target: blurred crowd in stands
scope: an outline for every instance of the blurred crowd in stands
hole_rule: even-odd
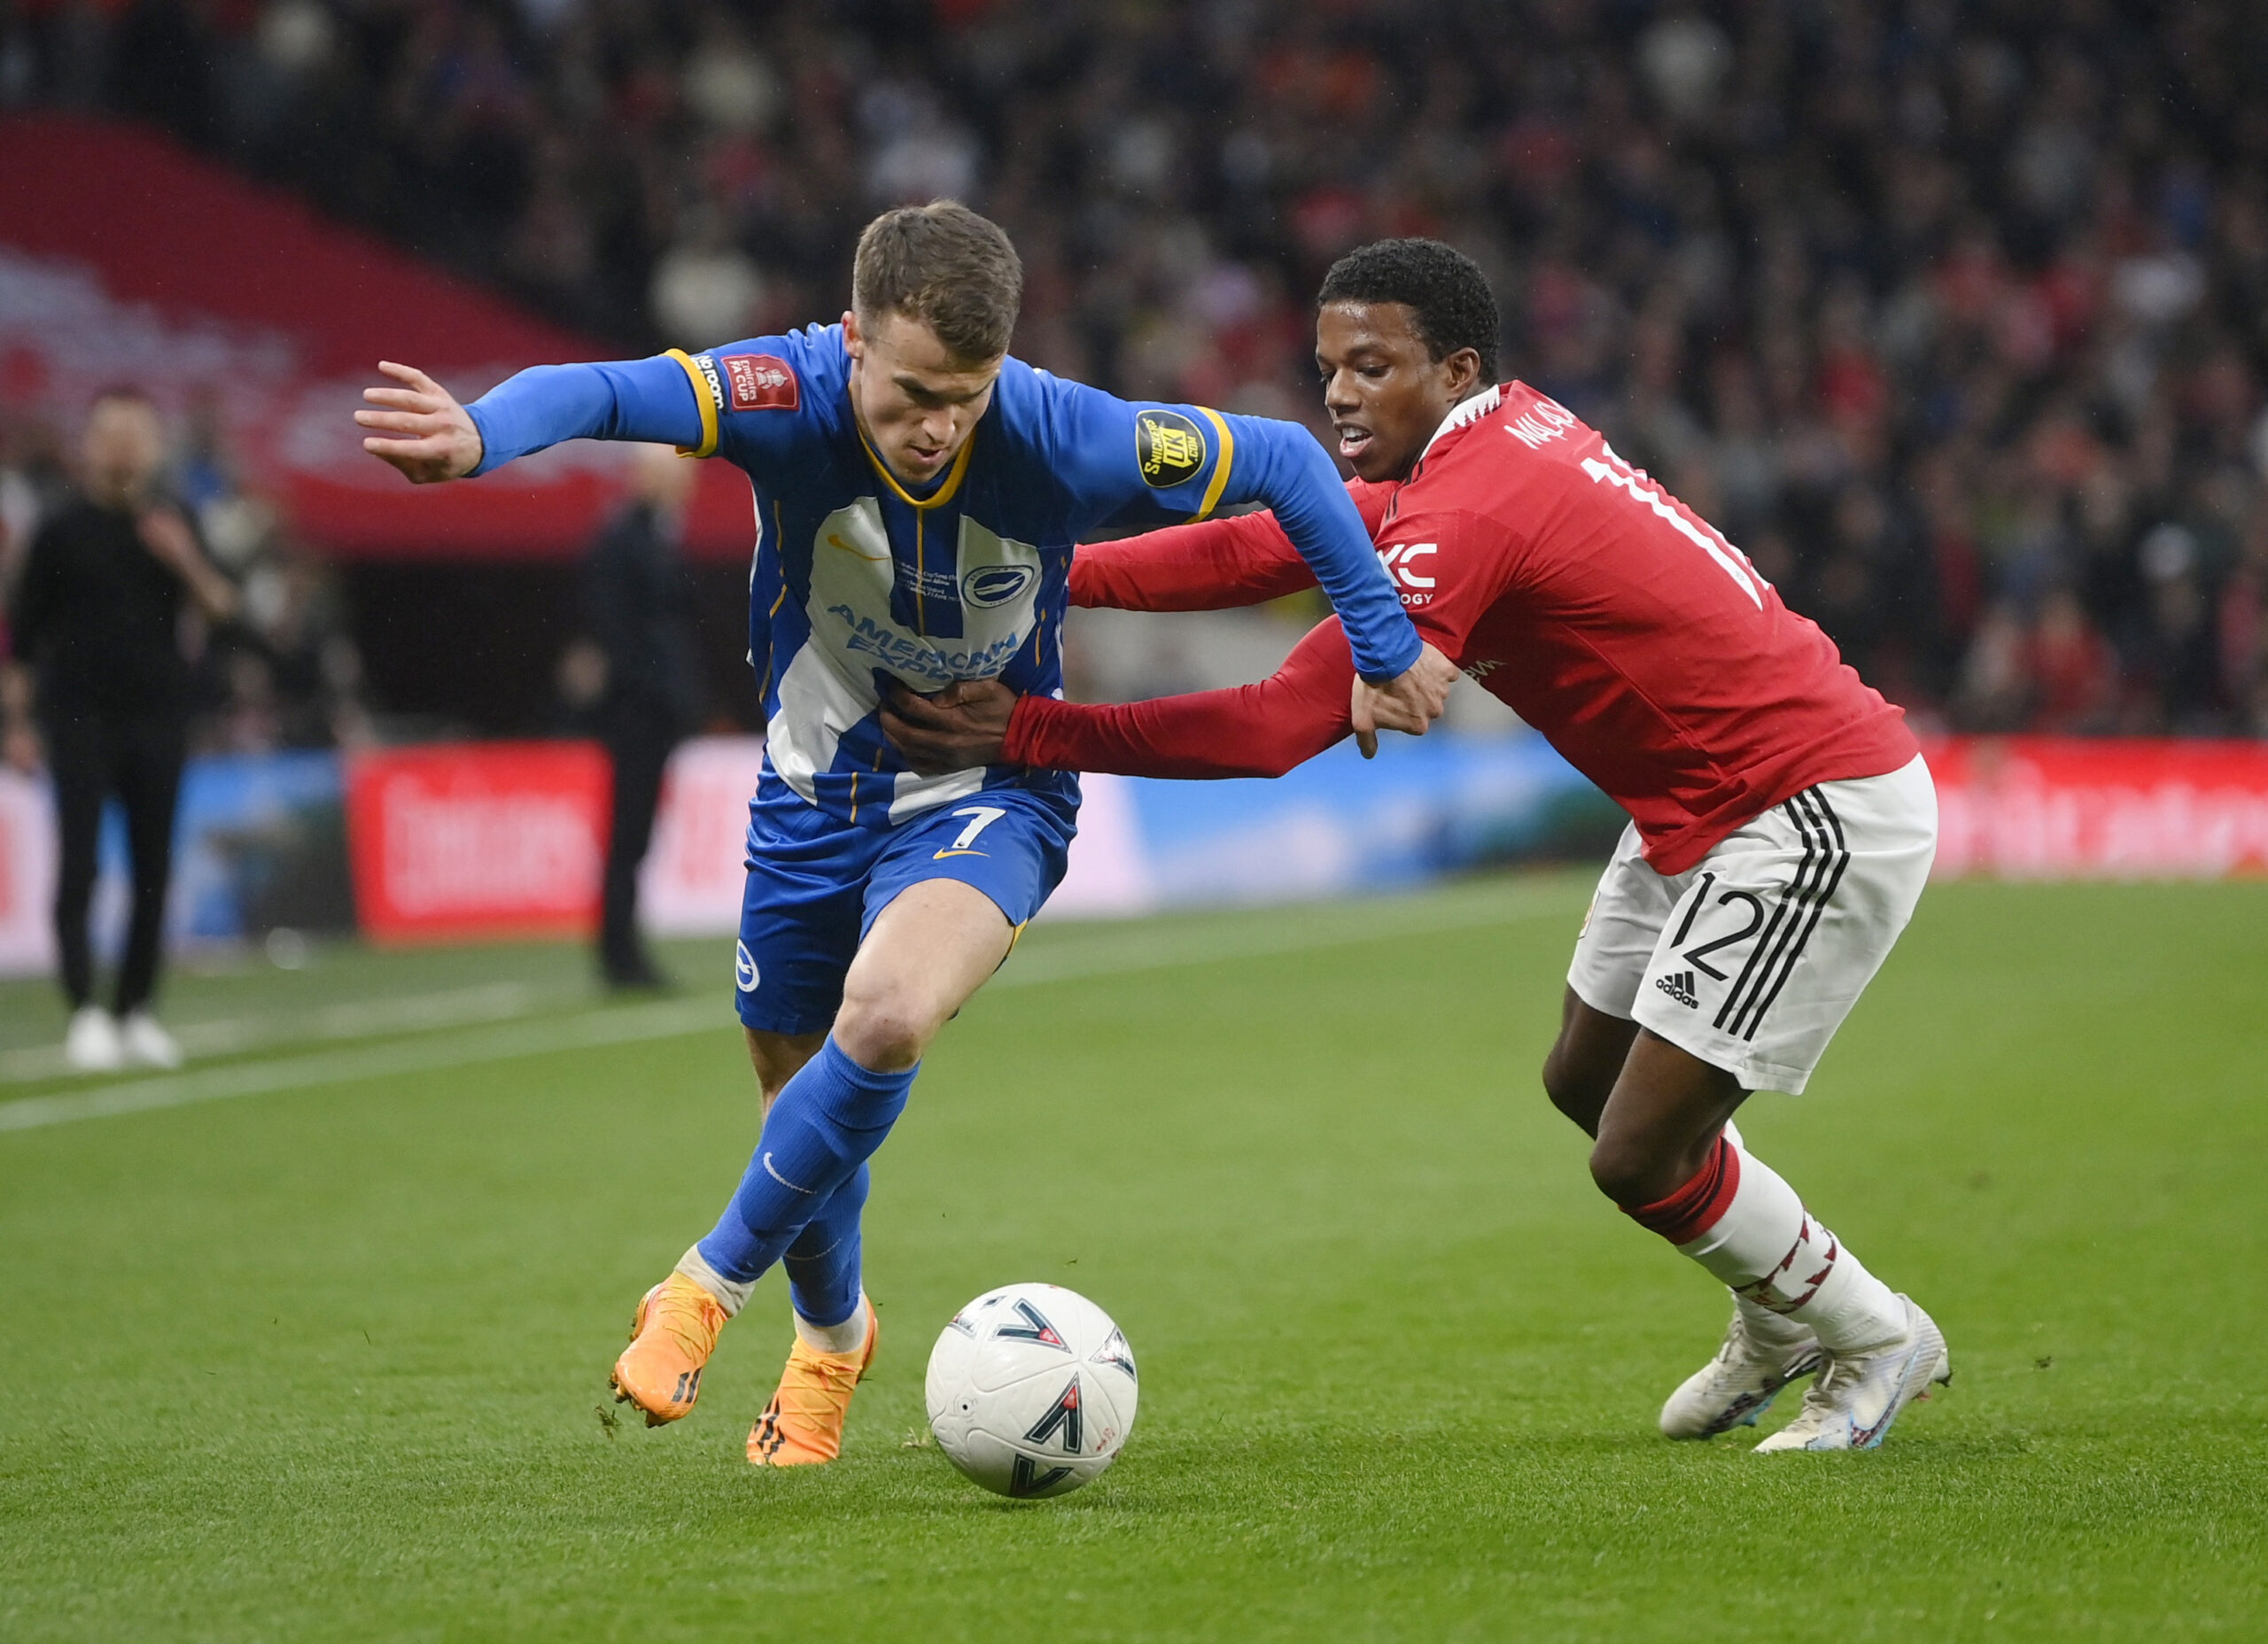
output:
[[[1506,369],[1554,393],[1728,532],[1870,679],[1927,724],[1979,730],[2268,734],[2268,9],[2253,0],[1740,0],[1689,4],[1540,0],[0,0],[0,101],[103,108],[148,120],[631,350],[721,340],[836,313],[855,231],[876,207],[945,194],[969,199],[1011,229],[1029,269],[1020,353],[1116,390],[1315,419],[1309,295],[1332,257],[1367,237],[1428,233],[1457,243],[1489,268],[1508,315]],[[279,570],[278,609],[307,596]]]

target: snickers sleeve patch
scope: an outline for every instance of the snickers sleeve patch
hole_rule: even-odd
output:
[[[1138,410],[1135,427],[1137,463],[1146,485],[1159,491],[1196,482],[1210,464],[1211,475],[1192,518],[1200,520],[1212,515],[1228,483],[1233,460],[1235,438],[1227,421],[1208,407],[1192,407],[1186,410],[1152,407]]]
[[[1177,411],[1144,407],[1136,416],[1136,454],[1143,479],[1151,488],[1164,489],[1184,484],[1202,471],[1210,454],[1204,434],[1192,419]]]
[[[768,354],[723,355],[717,362],[724,379],[726,409],[735,413],[765,410],[796,411],[800,404],[799,381],[792,367],[782,358]]]

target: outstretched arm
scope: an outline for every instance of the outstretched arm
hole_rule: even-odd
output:
[[[1318,575],[1271,511],[1168,528],[1124,540],[1085,546],[1074,556],[1070,575],[1070,599],[1075,605],[1161,611],[1223,609],[1254,604],[1316,585]],[[1424,646],[1409,672],[1384,689],[1360,677],[1350,684],[1350,719],[1367,756],[1375,752],[1377,729],[1385,726],[1422,733],[1426,721],[1441,711],[1456,671],[1439,652]],[[1355,480],[1346,487],[1367,532],[1376,534],[1398,487],[1393,484],[1373,485]]]
[[[1269,506],[1274,522],[1322,584],[1344,626],[1355,666],[1363,679],[1385,696],[1410,698],[1398,704],[1414,717],[1418,733],[1441,709],[1441,696],[1406,676],[1419,664],[1420,641],[1371,546],[1369,525],[1354,505],[1331,459],[1309,431],[1298,424],[1248,416],[1222,417],[1233,439],[1233,455],[1220,497],[1223,502],[1256,501]]]
[[[965,681],[931,698],[894,688],[882,710],[882,726],[895,747],[916,771],[943,771],[998,764],[1189,779],[1279,776],[1346,735],[1353,661],[1340,625],[1335,617],[1310,631],[1276,674],[1254,685],[1125,704],[1082,705],[1038,695],[1017,696],[996,681]]]
[[[1342,624],[1355,672],[1348,683],[1348,718],[1367,757],[1374,752],[1379,729],[1395,729],[1421,736],[1443,710],[1458,674],[1443,655],[1421,640],[1371,541],[1371,523],[1354,508],[1330,458],[1307,430],[1293,424],[1239,418],[1261,432],[1268,462],[1254,483],[1253,496],[1270,504],[1279,524],[1324,585]],[[1350,518],[1358,529],[1351,542],[1342,525]]]
[[[417,368],[382,361],[379,368],[396,386],[366,389],[363,395],[375,408],[357,411],[356,423],[371,432],[363,447],[419,485],[485,474],[517,458],[574,438],[670,443],[689,452],[713,448],[715,415],[695,399],[691,367],[675,354],[633,361],[536,367],[518,373],[467,407]]]
[[[1343,629],[1335,617],[1310,631],[1275,675],[1254,685],[1130,703],[1102,705],[1074,704],[1033,694],[1018,699],[1004,740],[1004,762],[1034,767],[1189,779],[1279,776],[1342,739],[1350,729],[1349,695],[1355,671]]]
[[[1253,605],[1316,585],[1316,576],[1269,513],[1262,512],[1166,528],[1115,541],[1083,545],[1075,552],[1070,572],[1070,600],[1075,606],[1154,611],[1217,609]]]
[[[1248,502],[1263,504],[1312,570],[1345,624],[1356,665],[1365,682],[1360,702],[1395,725],[1419,733],[1440,710],[1446,686],[1418,671],[1420,642],[1372,548],[1368,531],[1324,449],[1303,426],[1210,409],[1133,402],[1043,374],[1033,374],[1037,391],[1050,404],[1052,460],[1072,504],[1069,519],[1077,536],[1099,524],[1202,520],[1224,507]]]
[[[1152,531],[1135,537],[1080,546],[1073,562],[1070,578],[1071,602],[1077,606],[1158,611],[1228,609],[1255,604],[1316,585],[1316,576],[1271,512],[1262,511]],[[1367,530],[1375,538],[1399,485],[1354,480],[1345,487]]]

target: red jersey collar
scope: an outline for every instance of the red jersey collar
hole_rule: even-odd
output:
[[[1495,410],[1502,405],[1508,384],[1492,384],[1472,396],[1451,409],[1418,455],[1420,462],[1445,436],[1474,422]]]

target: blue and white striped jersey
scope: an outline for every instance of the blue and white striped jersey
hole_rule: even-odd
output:
[[[956,679],[998,677],[1021,694],[1060,692],[1060,639],[1073,544],[1099,527],[1201,518],[1226,503],[1268,504],[1333,599],[1365,676],[1382,682],[1412,664],[1420,646],[1327,454],[1301,427],[1184,406],[1130,402],[1006,360],[991,404],[951,465],[922,495],[902,486],[866,441],[852,414],[842,328],[817,326],[694,355],[677,353],[618,364],[537,368],[511,378],[470,408],[486,446],[478,473],[570,437],[667,441],[693,454],[724,456],[753,481],[757,538],[750,584],[750,654],[768,719],[768,763],[804,801],[851,825],[883,827],[992,786],[1016,785],[1077,795],[1073,776],[997,766],[928,778],[906,770],[882,736],[877,712],[888,679],[931,693]]]

